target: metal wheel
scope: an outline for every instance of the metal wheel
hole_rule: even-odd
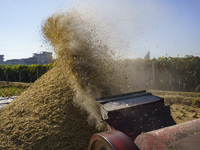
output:
[[[125,134],[121,132],[116,130],[111,130],[113,131],[108,131],[96,134],[94,134],[91,138],[89,142],[89,145],[88,150],[138,150],[138,148],[130,138],[125,135]]]

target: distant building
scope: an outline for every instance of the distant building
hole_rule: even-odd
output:
[[[52,53],[50,52],[46,52],[42,51],[44,52],[39,53],[41,54],[33,53],[33,58],[37,58],[37,63],[40,64],[46,64],[54,62],[51,60],[53,60],[52,55]]]
[[[38,64],[37,59],[38,58],[28,57],[30,58],[21,59],[20,64],[28,64],[26,65],[33,64]]]
[[[0,55],[0,63],[2,63],[4,59],[4,55]]]
[[[0,55],[0,64],[16,64],[14,65],[22,64],[26,65],[35,64],[46,64],[53,63],[54,61],[52,57],[52,53],[51,52],[47,52],[43,51],[41,53],[37,54],[38,53],[33,53],[33,57],[18,59],[11,59],[6,61],[2,61],[4,60],[4,55]]]
[[[12,59],[8,60],[4,63],[7,64],[12,64],[16,65],[20,64],[20,59]]]

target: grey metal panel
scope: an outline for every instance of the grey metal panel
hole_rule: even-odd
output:
[[[158,101],[163,100],[162,98],[152,95],[146,95],[139,97],[129,98],[125,99],[121,98],[121,100],[113,101],[108,102],[104,104],[101,104],[102,107],[104,107],[104,109],[108,111],[112,111],[116,110],[125,109],[127,108],[141,105],[146,104],[152,103]]]

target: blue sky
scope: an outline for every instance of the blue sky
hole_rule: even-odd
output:
[[[43,20],[44,20],[61,7],[67,10],[71,8],[81,9],[80,8],[83,4],[89,13],[94,13],[93,17],[100,18],[100,17],[110,19],[109,23],[116,25],[118,35],[123,42],[122,47],[120,50],[120,55],[122,55],[126,58],[144,57],[147,52],[150,51],[151,58],[162,56],[170,56],[174,57],[178,55],[181,56],[194,54],[192,55],[199,56],[200,52],[200,0],[143,0],[104,0],[106,1],[98,0],[78,0],[74,1],[70,0],[0,0],[0,54],[3,54],[5,59],[14,59],[31,57],[33,53],[48,50],[48,48],[44,46],[42,38],[40,35],[40,28]],[[111,35],[116,39],[118,38],[113,30]],[[120,46],[120,43],[112,43]]]

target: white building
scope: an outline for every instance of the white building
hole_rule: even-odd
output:
[[[47,52],[43,51],[38,54],[36,53],[33,53],[33,58],[37,58],[37,63],[40,64],[45,64],[52,63],[53,62],[52,53],[51,52]]]

